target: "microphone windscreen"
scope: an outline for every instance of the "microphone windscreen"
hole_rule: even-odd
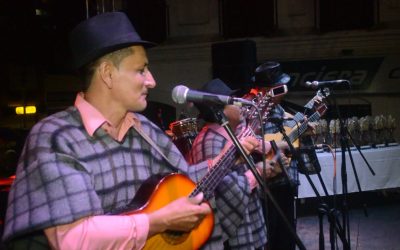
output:
[[[174,88],[172,92],[172,98],[174,102],[180,104],[184,104],[186,101],[186,94],[188,90],[189,89],[185,86],[183,85],[179,85],[175,87]]]

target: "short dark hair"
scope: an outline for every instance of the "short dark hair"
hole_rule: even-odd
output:
[[[107,54],[82,67],[78,72],[81,79],[83,83],[82,90],[85,91],[89,86],[93,76],[96,69],[104,60],[108,60],[112,62],[115,67],[119,68],[119,66],[122,60],[128,56],[133,54],[134,50],[130,47],[125,47],[127,48],[120,49]]]

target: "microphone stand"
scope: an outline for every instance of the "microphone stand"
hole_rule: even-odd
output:
[[[287,226],[290,232],[294,238],[298,247],[302,250],[306,250],[304,245],[294,230],[290,225],[288,220],[279,206],[275,199],[270,192],[269,188],[265,184],[258,172],[254,164],[254,161],[248,156],[237,138],[229,125],[229,121],[224,114],[221,109],[219,109],[212,107],[214,112],[214,116],[222,127],[224,128],[227,133],[240,154],[243,158],[256,179],[261,188],[267,195],[269,199],[272,203]]]
[[[320,223],[322,222],[323,213],[327,215],[331,226],[330,227],[331,229],[335,227],[338,234],[342,241],[344,246],[349,246],[349,245],[345,237],[343,229],[340,225],[336,220],[333,213],[329,209],[328,205],[323,202],[321,196],[318,191],[310,177],[309,173],[305,174],[305,175],[310,185],[319,201],[320,201],[321,207],[318,211],[319,211]],[[298,167],[305,169],[304,163],[301,159],[286,133],[282,123],[276,125],[277,126],[284,139],[287,143],[290,151],[294,158],[300,166]],[[319,239],[320,249],[324,249],[324,245],[323,230],[320,230]],[[332,243],[333,239],[333,235],[331,230],[330,236],[331,240],[331,246],[335,246]],[[320,224],[320,229],[322,229],[322,224]],[[345,247],[344,249],[350,249]]]
[[[341,157],[342,162],[341,163],[342,192],[343,196],[342,203],[342,219],[343,229],[346,234],[348,242],[351,243],[350,234],[349,215],[347,199],[348,193],[347,175],[346,158],[346,151],[348,152],[353,171],[356,181],[359,192],[362,192],[354,162],[348,141],[350,137],[350,139],[356,147],[358,151],[369,168],[369,169],[374,176],[376,174],[371,167],[362,153],[359,146],[355,144],[341,116],[340,111],[335,98],[332,98],[334,106],[335,106],[339,122],[340,130]],[[332,209],[331,213],[337,214],[336,209]],[[344,245],[344,249],[351,249],[350,248],[350,243],[347,248]],[[364,211],[367,216],[367,213],[364,205]]]
[[[334,237],[333,230],[335,230],[339,236],[343,243],[344,249],[350,249],[349,241],[347,243],[345,232],[338,221],[335,212],[334,214],[334,209],[329,209],[328,205],[322,201],[322,198],[317,189],[315,185],[311,179],[307,171],[303,171],[306,173],[305,175],[317,198],[320,202],[320,208],[318,209],[320,225],[319,244],[320,249],[324,249],[324,243],[323,245],[324,240],[322,223],[323,219],[323,215],[326,214],[330,225],[330,238],[332,250],[334,249]],[[305,169],[304,163],[301,159],[297,151],[292,144],[290,139],[286,133],[282,122],[277,122],[276,125],[280,133],[282,134],[283,138],[287,143],[289,147],[289,150],[299,165],[299,167]]]
[[[336,239],[335,241],[336,236],[335,231],[339,236],[343,245],[344,250],[350,249],[350,239],[349,230],[347,235],[348,241],[346,238],[346,229],[348,226],[349,221],[347,216],[347,226],[344,220],[343,223],[343,228],[340,224],[338,218],[338,214],[335,208],[336,205],[335,200],[335,194],[333,197],[333,207],[331,210],[326,203],[322,202],[322,198],[318,195],[317,196],[320,201],[320,206],[318,210],[320,225],[320,249],[324,249],[323,228],[321,224],[323,221],[323,215],[326,214],[330,225],[329,230],[330,228],[330,236],[331,250],[335,249]],[[326,98],[330,92],[329,88],[321,86],[317,93],[319,93]],[[311,109],[314,104],[309,102],[305,107]],[[322,185],[323,183],[322,176],[318,173],[318,177]],[[325,193],[327,198],[329,197],[326,189],[324,188]],[[311,183],[311,180],[307,174],[306,176],[308,181]],[[343,189],[347,191],[347,185]],[[346,176],[344,180],[347,180]]]

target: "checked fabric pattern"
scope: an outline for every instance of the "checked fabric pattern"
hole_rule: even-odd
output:
[[[211,203],[216,215],[215,220],[216,225],[210,240],[206,244],[203,249],[223,249],[223,242],[229,238],[229,245],[231,249],[253,249],[260,248],[266,244],[266,229],[258,190],[251,191],[247,178],[243,173],[248,169],[243,165],[238,166],[234,166],[234,170],[226,176],[216,190],[215,202]],[[190,158],[196,163],[217,156],[223,148],[227,141],[224,136],[206,126],[202,130],[196,138],[193,144],[190,154]]]
[[[154,174],[172,172],[165,160],[131,127],[122,142],[118,142],[111,138],[103,129],[99,128],[92,137],[88,135],[83,125],[79,111],[74,106],[63,111],[49,116],[34,126],[27,138],[23,151],[19,160],[16,177],[9,195],[8,208],[6,216],[3,240],[22,239],[27,243],[31,237],[33,243],[45,246],[47,242],[42,230],[49,227],[73,222],[83,217],[102,214],[125,206],[130,203],[143,181]],[[140,119],[142,130],[146,133],[155,141],[162,151],[181,172],[187,174],[195,183],[207,173],[207,161],[189,168],[184,158],[169,138],[157,127],[142,115],[134,114]]]

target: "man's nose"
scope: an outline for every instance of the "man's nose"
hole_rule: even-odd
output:
[[[154,88],[156,86],[156,82],[151,72],[149,71],[147,71],[145,82],[146,86],[149,88]]]

